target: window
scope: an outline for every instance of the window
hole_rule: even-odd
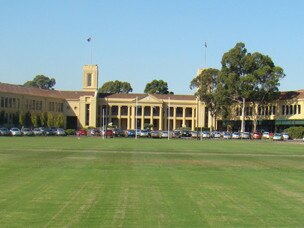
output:
[[[301,105],[298,105],[298,114],[301,114]]]
[[[91,86],[92,84],[92,75],[93,74],[89,73],[87,75],[87,86]]]
[[[273,106],[273,115],[277,114],[276,113],[276,106]]]
[[[293,113],[293,107],[294,106],[290,105],[290,115],[294,114]]]
[[[297,105],[294,105],[293,111],[294,109],[294,114],[297,114]]]
[[[282,115],[285,115],[285,105],[283,105],[282,108]]]
[[[289,106],[287,105],[285,106],[286,110],[285,111],[286,115],[289,115]]]

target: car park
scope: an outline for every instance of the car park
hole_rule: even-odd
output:
[[[241,139],[250,139],[250,133],[248,132],[241,132]]]
[[[232,137],[231,133],[229,132],[224,132],[223,135],[223,139],[231,139]]]
[[[240,139],[241,138],[241,134],[239,132],[235,132],[233,133],[232,134],[232,139]]]
[[[21,134],[24,136],[33,136],[34,135],[33,131],[28,128],[22,128],[21,130]]]
[[[272,141],[279,141],[283,140],[283,135],[280,133],[276,133],[274,134],[272,139],[274,140]]]
[[[21,136],[22,135],[20,129],[18,128],[11,128],[10,130],[10,134],[13,136]]]
[[[252,139],[261,139],[262,138],[262,134],[259,132],[254,132],[252,135]]]
[[[9,136],[10,135],[10,131],[6,128],[0,128],[0,135],[3,136]]]

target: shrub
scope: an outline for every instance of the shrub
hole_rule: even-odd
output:
[[[289,135],[291,138],[296,139],[302,138],[304,134],[304,127],[291,127],[287,129],[284,130],[289,134]]]
[[[76,134],[76,130],[74,129],[66,129],[65,132],[67,135],[75,135]]]

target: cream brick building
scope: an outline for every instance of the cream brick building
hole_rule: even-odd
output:
[[[142,129],[148,125],[153,125],[154,129],[159,130],[175,129],[185,127],[194,130],[198,128],[211,126],[209,113],[203,102],[201,102],[193,95],[174,95],[170,94],[166,95],[154,94],[102,94],[98,93],[98,80],[99,74],[97,65],[85,65],[83,68],[82,81],[83,87],[81,91],[72,91],[46,90],[2,83],[0,83],[0,117],[1,121],[0,125],[7,125],[12,126],[17,124],[17,116],[22,112],[50,112],[55,115],[61,113],[65,116],[65,128],[102,127],[100,126],[111,124],[123,129]],[[259,129],[269,129],[273,131],[291,126],[298,125],[304,126],[304,90],[299,91],[282,92],[280,99],[268,105],[258,106],[260,105],[248,102],[246,105],[246,129],[251,130],[255,120]],[[233,108],[234,114],[229,121],[214,120],[213,126],[217,128],[225,129],[227,124],[232,125],[235,130],[238,130],[240,121],[239,108],[237,105]]]

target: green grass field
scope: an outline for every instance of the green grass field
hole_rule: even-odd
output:
[[[195,227],[210,226],[223,227],[232,226],[242,227],[246,226],[265,227],[273,226],[300,227],[304,225],[304,143],[277,143],[266,141],[222,141],[214,140],[198,141],[194,140],[106,139],[87,137],[79,139],[75,137],[40,137],[26,138],[0,137],[0,227]]]

